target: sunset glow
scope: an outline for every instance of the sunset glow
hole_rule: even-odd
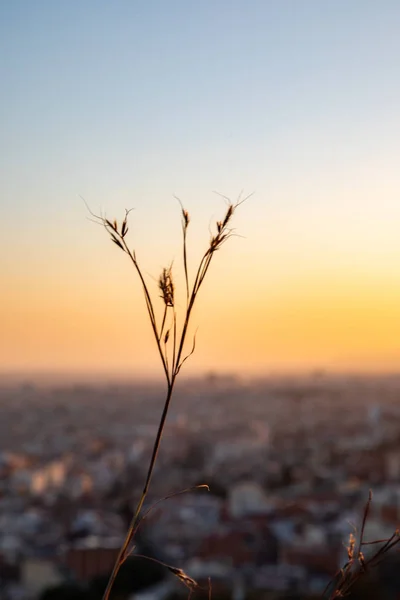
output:
[[[213,190],[235,199],[241,189],[254,195],[238,209],[234,225],[238,234],[217,253],[194,316],[193,327],[199,326],[196,352],[187,366],[187,372],[232,371],[246,374],[323,369],[330,371],[398,371],[400,367],[400,87],[397,72],[400,7],[397,2],[300,3],[288,11],[281,3],[251,2],[244,12],[241,2],[195,4],[150,2],[148,7],[124,1],[116,11],[110,3],[85,2],[85,9],[45,1],[37,3],[11,3],[1,9],[1,44],[4,56],[2,109],[1,252],[1,306],[0,366],[1,372],[80,372],[158,374],[160,367],[137,278],[128,260],[88,218],[82,195],[92,209],[120,219],[126,207],[132,207],[130,239],[156,295],[153,279],[172,259],[182,285],[180,209],[173,195],[178,195],[191,215],[189,246],[191,275],[226,204]],[[205,35],[210,46],[198,45]]]

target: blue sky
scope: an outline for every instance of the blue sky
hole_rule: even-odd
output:
[[[100,194],[105,201],[116,188],[153,189],[156,195],[217,186],[227,193],[244,187],[264,191],[289,175],[294,177],[311,166],[339,169],[375,155],[375,148],[384,146],[385,154],[397,149],[399,89],[398,71],[400,8],[398,2],[338,1],[162,2],[91,2],[17,1],[1,6],[2,99],[2,161],[6,171],[4,191],[13,193],[13,203],[48,211],[48,204],[61,206],[76,193]],[[60,200],[49,200],[57,188]]]
[[[285,286],[303,273],[347,269],[358,276],[370,271],[376,276],[397,277],[400,257],[398,238],[400,175],[400,82],[398,60],[400,53],[400,4],[396,1],[303,0],[186,2],[182,1],[13,1],[0,6],[0,42],[2,93],[0,100],[1,130],[1,160],[0,199],[3,217],[0,242],[6,279],[15,293],[46,279],[46,285],[63,286],[102,285],[104,264],[121,277],[123,267],[117,267],[105,241],[88,224],[80,194],[97,210],[104,207],[109,215],[120,214],[125,206],[136,206],[138,218],[137,242],[149,260],[149,269],[160,268],[162,250],[176,252],[170,241],[177,206],[171,195],[178,194],[204,227],[223,205],[212,189],[234,197],[241,189],[256,193],[240,216],[240,228],[246,237],[245,245],[234,246],[231,256],[243,266],[251,261],[259,289],[261,280]],[[223,263],[227,279],[235,268],[228,258]],[[194,243],[202,238],[194,227]]]

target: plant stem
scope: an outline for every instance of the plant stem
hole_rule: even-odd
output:
[[[177,336],[177,318],[174,297],[174,288],[171,272],[172,264],[169,269],[163,269],[159,282],[165,306],[160,329],[158,328],[156,316],[151,296],[142,272],[137,260],[135,250],[131,251],[125,240],[127,229],[127,211],[120,231],[116,220],[112,222],[102,217],[97,217],[91,213],[105,228],[111,236],[112,241],[128,255],[140,279],[153,332],[167,382],[167,392],[142,493],[114,566],[102,599],[108,600],[115,580],[122,565],[129,555],[130,546],[141,520],[141,514],[148,492],[159,450],[169,408],[176,380],[183,363],[194,353],[196,336],[194,336],[193,349],[187,356],[183,357],[183,353],[193,308],[200,288],[208,271],[214,254],[225,241],[232,235],[232,231],[227,227],[235,210],[243,201],[239,199],[235,204],[229,203],[224,219],[217,222],[217,233],[211,237],[210,243],[199,264],[193,286],[190,291],[187,257],[187,230],[190,220],[188,212],[182,206],[183,256],[186,290],[186,310],[181,333]],[[162,340],[169,306],[173,310],[172,337],[173,341],[172,356],[172,364],[169,363],[168,356],[167,342],[169,337],[169,329]]]
[[[168,384],[167,394],[156,436],[143,490],[141,496],[127,532],[124,542],[120,550],[103,596],[103,600],[109,600],[110,593],[120,568],[127,557],[127,551],[135,533],[139,520],[141,511],[144,503],[147,496],[156,461],[159,449],[173,391],[176,376],[173,376],[170,384]]]

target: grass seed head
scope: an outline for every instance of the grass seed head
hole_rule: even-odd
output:
[[[112,234],[111,235],[111,239],[117,246],[123,250],[124,250],[124,248],[121,242]]]
[[[163,268],[161,275],[160,274],[158,285],[161,292],[161,296],[160,296],[163,300],[166,307],[174,307],[174,294],[175,290],[172,275],[172,267],[167,268]]]
[[[182,569],[169,566],[168,569],[187,587],[191,590],[193,590],[199,587],[197,582],[192,578],[185,573]]]
[[[354,557],[354,552],[356,540],[354,534],[352,533],[350,533],[349,538],[349,542],[347,547],[347,551],[349,560],[352,560]]]
[[[182,207],[182,215],[184,228],[187,229],[188,226],[190,222],[190,217],[188,211],[186,210]]]
[[[223,229],[227,226],[233,215],[235,208],[235,207],[231,202],[228,206],[228,208],[226,214],[222,223],[222,229]]]

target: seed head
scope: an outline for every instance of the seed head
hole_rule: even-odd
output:
[[[189,212],[182,207],[182,213],[183,225],[185,229],[187,228],[190,222]]]
[[[126,216],[122,223],[121,230],[121,236],[124,238],[128,231],[127,223],[127,219]]]
[[[352,560],[354,557],[355,542],[356,543],[355,537],[352,532],[351,534],[350,532],[349,539],[349,543],[347,549],[348,556],[349,560]]]
[[[118,238],[112,233],[111,234],[111,239],[117,246],[123,250],[124,250],[124,248],[122,244]]]
[[[233,215],[235,207],[233,204],[229,204],[226,214],[222,223],[222,229],[224,229],[226,227],[230,220]]]
[[[174,285],[172,277],[172,265],[171,267],[163,269],[159,279],[158,285],[161,292],[161,296],[160,296],[163,300],[166,307],[174,307]]]
[[[198,587],[198,583],[192,578],[187,575],[182,569],[169,566],[168,568],[181,582],[191,590],[193,590],[197,588]]]

